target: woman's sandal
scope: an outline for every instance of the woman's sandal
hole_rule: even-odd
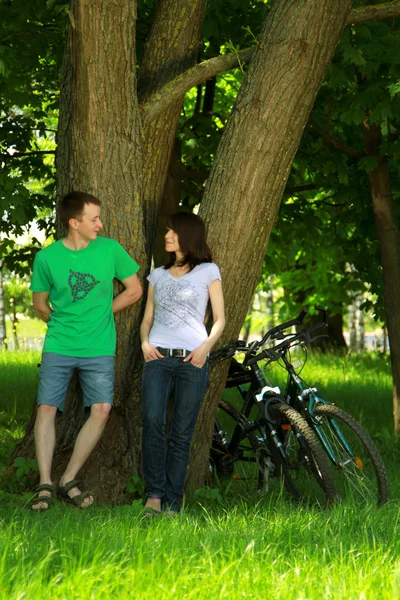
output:
[[[82,505],[85,499],[93,495],[92,493],[88,491],[82,492],[78,495],[71,497],[67,494],[71,489],[78,486],[78,481],[74,479],[62,486],[59,485],[57,491],[60,498],[65,501],[70,503],[76,507],[81,508],[87,508],[92,505],[90,504],[83,506]]]
[[[149,507],[145,507],[144,510],[144,516],[148,518],[153,517],[159,516],[161,514],[161,510],[159,510]]]
[[[36,492],[37,496],[32,502],[30,506],[31,510],[35,512],[44,512],[48,510],[51,506],[53,501],[51,496],[45,495],[40,494],[41,491],[48,491],[54,494],[54,489],[53,485],[49,484],[42,484],[37,487]],[[40,502],[45,503],[48,507],[44,508],[45,507],[34,509],[33,506],[40,503]]]

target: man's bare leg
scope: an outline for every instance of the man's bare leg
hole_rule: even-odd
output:
[[[111,405],[107,403],[92,404],[90,415],[88,419],[81,429],[77,437],[71,458],[63,475],[60,480],[59,485],[62,486],[75,479],[77,474],[92,452],[99,440],[103,432],[111,409]],[[83,509],[93,503],[93,496],[89,496],[80,504]],[[79,488],[75,487],[67,492],[71,498],[80,494]]]
[[[52,484],[51,477],[51,468],[55,445],[55,420],[57,408],[53,406],[43,404],[38,406],[34,430],[35,445],[40,477],[40,484]],[[44,502],[38,502],[32,505],[32,510],[42,510],[48,508],[48,504]],[[51,496],[51,492],[43,489],[40,493],[41,496]]]

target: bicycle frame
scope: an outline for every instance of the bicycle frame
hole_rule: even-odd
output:
[[[320,425],[322,418],[314,414],[314,407],[318,404],[330,404],[319,396],[317,388],[310,388],[307,384],[296,372],[293,366],[286,357],[286,352],[281,356],[288,374],[288,378],[284,395],[286,402],[295,408],[300,405],[300,413],[304,414],[308,423],[312,426],[320,441],[334,465],[340,468],[344,465],[338,461],[330,443]],[[330,423],[342,447],[346,450],[353,460],[356,458],[353,452],[335,419],[331,419]]]
[[[261,435],[261,441],[267,449],[272,442],[283,459],[286,459],[286,453],[275,426],[273,419],[265,417],[265,405],[270,401],[283,401],[283,397],[278,387],[273,387],[257,364],[255,364],[241,374],[232,375],[231,381],[228,376],[227,387],[234,387],[239,390],[243,400],[243,404],[240,412],[243,417],[238,423],[233,431],[230,444],[226,446],[227,451],[233,456],[239,456],[240,443],[243,438],[243,431],[250,432],[258,430]],[[253,422],[248,420],[253,405],[257,405],[261,413],[261,417],[257,421]],[[250,462],[257,462],[256,459],[241,456],[239,460]],[[223,431],[217,418],[215,418],[215,425],[218,431]],[[300,439],[302,437],[299,431],[293,427],[295,435]],[[243,386],[244,383],[250,383],[250,388],[246,391]]]

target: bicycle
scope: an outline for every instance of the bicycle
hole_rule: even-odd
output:
[[[244,402],[240,409],[222,399],[218,406],[218,413],[215,420],[210,461],[218,475],[233,475],[236,463],[256,464],[258,485],[260,492],[267,493],[272,479],[282,479],[285,487],[294,498],[304,501],[316,501],[322,504],[331,504],[337,497],[334,481],[328,463],[316,436],[302,416],[292,407],[285,403],[280,391],[269,384],[256,360],[249,366],[239,363],[233,358],[226,387],[237,387]],[[237,352],[249,352],[240,341],[213,353],[212,358],[213,364],[232,357]],[[254,408],[256,413],[255,417],[250,414]],[[222,427],[223,419],[228,427]],[[249,384],[249,389],[245,389],[245,384]]]
[[[373,502],[381,506],[389,500],[389,484],[385,466],[376,444],[357,420],[345,411],[323,399],[316,388],[307,384],[291,362],[289,353],[291,348],[299,345],[306,349],[306,345],[323,336],[311,337],[314,331],[327,327],[327,312],[321,307],[314,307],[323,314],[323,321],[309,328],[295,333],[286,330],[301,325],[309,310],[305,307],[297,317],[273,328],[266,333],[261,341],[254,346],[252,352],[256,351],[269,340],[284,340],[249,359],[248,364],[266,359],[267,365],[273,362],[281,364],[288,374],[286,388],[283,396],[288,405],[296,409],[305,419],[317,436],[330,461],[337,491],[342,498],[354,497],[358,503]],[[305,365],[306,358],[301,368]]]

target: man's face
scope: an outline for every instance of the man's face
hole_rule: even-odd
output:
[[[70,226],[78,233],[82,240],[90,241],[96,239],[99,232],[103,227],[103,226],[100,220],[100,207],[94,204],[85,204],[84,210],[81,216],[78,218],[70,220]]]

